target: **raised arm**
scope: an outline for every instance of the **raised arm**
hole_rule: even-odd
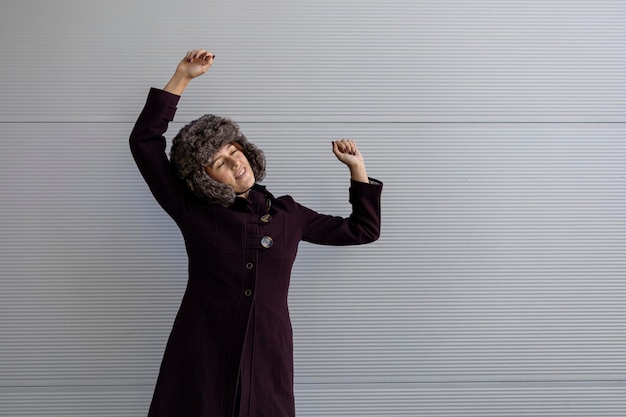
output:
[[[352,206],[352,214],[347,218],[320,214],[303,206],[298,205],[301,223],[303,227],[303,240],[318,244],[333,245],[350,245],[368,243],[377,240],[380,235],[380,223],[381,210],[380,199],[382,188],[382,182],[368,178],[365,166],[364,159],[353,140],[343,139],[333,142],[333,151],[336,157],[350,169],[351,183],[349,200]]]
[[[144,107],[137,120],[129,139],[132,154],[141,173],[155,198],[164,209],[175,219],[184,212],[188,194],[186,188],[176,173],[165,152],[166,142],[164,135],[167,130],[169,124],[173,119],[180,96],[190,81],[194,78],[205,73],[212,64],[214,55],[205,50],[200,50],[189,51],[177,66],[174,74],[163,90],[152,88],[149,94]]]

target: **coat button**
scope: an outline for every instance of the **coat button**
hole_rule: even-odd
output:
[[[272,216],[270,214],[266,214],[260,217],[261,222],[266,223],[270,222],[272,220]]]
[[[252,262],[248,262],[247,264],[246,262],[246,268],[250,270],[250,268],[251,270],[254,266]]]
[[[261,240],[261,243],[262,247],[267,249],[271,247],[273,244],[273,240],[272,238],[268,236],[264,236]]]
[[[244,295],[248,297],[250,297],[252,295],[252,291],[250,289],[246,289],[244,292]]]

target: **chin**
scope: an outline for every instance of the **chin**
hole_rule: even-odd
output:
[[[250,181],[252,182],[247,182],[246,184],[242,184],[238,187],[235,190],[236,193],[243,193],[249,190],[254,185],[254,181]]]
[[[248,182],[247,180],[246,190],[250,189],[255,183],[255,179],[253,176]]]

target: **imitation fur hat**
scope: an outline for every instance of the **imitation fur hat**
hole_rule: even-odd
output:
[[[230,119],[208,114],[197,119],[184,126],[173,139],[170,158],[180,177],[194,194],[200,198],[211,203],[229,206],[233,203],[236,197],[234,189],[228,185],[217,181],[210,177],[204,168],[219,149],[226,144],[236,142],[241,146],[243,152],[250,164],[256,181],[261,181],[265,175],[265,158],[263,152],[251,143],[247,139],[240,130],[238,125]]]

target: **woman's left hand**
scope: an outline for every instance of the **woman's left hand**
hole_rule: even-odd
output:
[[[355,140],[342,139],[341,140],[333,141],[333,152],[339,161],[345,164],[350,170],[352,179],[356,181],[367,182],[369,181],[366,171],[364,159],[357,146]]]

